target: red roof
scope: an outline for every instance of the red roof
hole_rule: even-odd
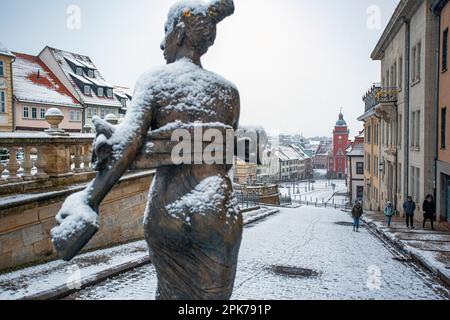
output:
[[[18,100],[30,102],[34,102],[46,104],[70,106],[71,105],[80,105],[80,103],[61,82],[56,76],[44,63],[39,57],[21,53],[14,52],[16,59],[13,64],[14,94]]]

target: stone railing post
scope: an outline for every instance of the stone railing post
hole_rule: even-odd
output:
[[[9,150],[9,160],[7,166],[7,170],[9,171],[9,175],[7,179],[9,183],[19,182],[23,179],[19,176],[17,174],[20,168],[20,164],[17,160],[17,152],[19,148],[17,147],[10,147]]]
[[[90,171],[92,170],[91,167],[92,154],[91,150],[92,146],[91,144],[85,144],[83,147],[83,167],[84,171]]]
[[[31,158],[31,154],[33,147],[29,146],[23,148],[24,154],[23,166],[24,172],[22,176],[23,180],[25,181],[29,181],[34,179],[34,178],[31,171],[34,165],[32,160]]]
[[[5,167],[1,161],[0,164],[0,185],[5,184],[6,182],[6,181],[2,176],[5,169]]]
[[[81,164],[83,160],[82,155],[82,146],[80,145],[78,145],[74,147],[74,156],[73,160],[74,166],[74,171],[77,172],[81,172]]]
[[[37,172],[35,176],[37,179],[42,180],[48,179],[48,176],[46,172],[45,171],[47,164],[43,156],[43,147],[38,147],[37,150],[37,159],[36,164]]]

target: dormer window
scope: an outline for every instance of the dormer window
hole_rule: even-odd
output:
[[[112,98],[113,96],[113,89],[107,89],[107,96],[108,98]]]
[[[100,87],[99,89],[98,87],[97,94],[99,97],[103,97],[104,95],[104,89]]]
[[[87,95],[91,95],[91,87],[87,85],[85,85],[84,88],[84,94]]]
[[[4,77],[4,62],[2,61],[0,61],[0,77]]]
[[[80,76],[83,76],[83,69],[81,67],[77,67],[76,70],[76,74]]]
[[[88,77],[93,78],[94,78],[94,71],[90,69],[88,71]]]
[[[122,99],[121,102],[123,107],[126,108],[127,106],[127,99]]]

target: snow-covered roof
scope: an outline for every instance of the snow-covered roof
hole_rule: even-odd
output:
[[[89,84],[109,88],[113,88],[105,80],[90,58],[86,56],[57,49],[48,47],[48,49],[57,61],[58,63],[80,98],[81,102],[87,105],[92,105],[121,108],[122,105],[118,98],[114,95],[110,98],[106,96],[97,96],[96,90],[92,90],[90,95],[85,95],[83,89],[78,86],[74,78],[80,81],[84,84]],[[75,75],[75,72],[70,65],[68,61],[80,66],[94,70],[94,78],[89,77],[83,73],[83,76]]]
[[[69,72],[69,75],[79,81],[86,85],[92,85],[92,82],[83,77],[77,75],[73,73]]]
[[[53,105],[58,106],[81,107],[78,101],[47,67],[38,57],[33,56],[20,53],[14,53],[16,59],[13,65],[14,97],[19,101]]]
[[[277,157],[282,161],[302,160],[305,160],[305,156],[304,155],[300,153],[291,146],[282,146],[278,147],[278,150],[276,150],[275,155]]]
[[[347,154],[347,156],[354,156],[363,157],[365,153],[364,147],[364,143],[360,143],[354,142],[349,148]]]
[[[13,53],[8,49],[0,42],[0,55],[2,55],[11,57],[15,57]]]

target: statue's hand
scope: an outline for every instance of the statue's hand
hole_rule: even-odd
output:
[[[98,117],[93,117],[93,123],[95,127],[97,136],[94,142],[92,163],[95,171],[102,171],[106,169],[112,157],[112,152],[113,150],[112,145],[109,140],[115,132],[115,127],[107,122],[103,120]]]

